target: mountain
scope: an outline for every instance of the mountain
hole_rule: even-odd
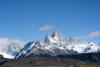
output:
[[[79,53],[85,53],[98,52],[99,48],[100,50],[100,46],[99,46],[95,43],[91,42],[87,42],[83,43],[79,42],[81,43],[75,44],[75,43],[65,46],[69,48],[69,50],[73,50],[78,52]]]
[[[31,41],[26,44],[25,44],[24,48],[21,49],[19,53],[14,57],[17,58],[15,59],[29,56],[36,55],[44,55],[42,54],[46,55],[55,56],[65,54],[70,55],[71,54],[80,53],[84,53],[99,52],[100,50],[100,46],[95,43],[91,42],[83,42],[85,43],[78,41],[80,40],[74,39],[70,38],[72,37],[64,38],[63,38],[59,30],[55,30],[52,35],[51,37],[49,34],[46,35],[45,40],[41,42],[38,38],[37,41]]]
[[[53,32],[52,37],[55,38],[56,38],[61,41],[63,38],[59,30],[57,28],[57,30]]]
[[[0,49],[0,54],[4,56],[4,58],[12,58],[12,59],[18,54],[21,49],[20,45],[13,43],[11,45],[10,43],[7,47]]]
[[[22,50],[21,48],[21,51],[17,54],[15,58],[19,58],[33,55],[47,54],[48,55],[54,56],[62,54],[74,54],[74,52],[70,50],[66,47],[64,45],[65,42],[64,39],[59,31],[60,30],[57,30],[53,32],[52,36],[51,37],[48,33],[46,36],[44,42],[42,41],[41,43],[39,39],[38,38],[36,42],[34,41],[32,41],[26,44]],[[67,40],[69,41],[68,38]]]

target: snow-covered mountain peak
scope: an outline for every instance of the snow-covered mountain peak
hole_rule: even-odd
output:
[[[24,47],[25,49],[26,50],[32,48],[35,44],[34,45],[35,41],[32,41],[28,42],[27,45],[26,43]]]
[[[52,38],[48,33],[45,38],[44,42],[50,44],[50,38]]]
[[[22,50],[21,48],[21,51],[17,54],[15,58],[19,58],[33,55],[46,54],[53,56],[64,54],[74,54],[74,52],[80,53],[84,53],[97,52],[98,51],[99,53],[100,49],[100,46],[93,42],[84,42],[84,43],[79,41],[79,40],[71,38],[72,37],[64,38],[63,38],[59,30],[57,30],[53,32],[52,36],[51,36],[48,34],[46,35],[45,40],[41,42],[38,38],[36,41],[32,41],[26,44]]]
[[[74,40],[70,37],[66,38],[70,41],[72,41]]]
[[[35,41],[39,44],[40,44],[40,40],[38,39]]]
[[[52,36],[53,38],[57,38],[61,41],[63,38],[59,30],[57,28],[57,30],[53,32]]]
[[[16,44],[12,44],[8,45],[9,46],[5,49],[7,50],[7,54],[11,55],[12,56],[18,55],[16,54],[21,50],[21,46]]]
[[[51,37],[47,32],[46,38],[47,37]]]
[[[88,44],[95,44],[95,43],[91,41],[92,42],[88,42]]]
[[[0,55],[1,53],[4,57],[5,58],[14,58],[14,56],[16,56],[19,52],[21,50],[21,46],[19,44],[11,43],[13,44],[9,44],[7,47],[0,49]]]

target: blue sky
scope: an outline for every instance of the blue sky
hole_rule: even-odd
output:
[[[81,41],[93,41],[97,43],[100,43],[100,0],[0,0],[0,38],[17,39],[19,39],[25,42],[27,42],[33,40],[37,40],[38,37],[40,40],[44,40],[45,37],[48,32],[51,36],[54,30],[59,29],[62,34],[62,35],[64,38],[71,37],[75,37]]]

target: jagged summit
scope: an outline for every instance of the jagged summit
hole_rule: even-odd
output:
[[[48,33],[45,38],[44,42],[50,44],[50,39],[51,37]]]
[[[40,54],[44,55],[43,54],[54,56],[55,56],[63,54],[68,54],[83,53],[87,53],[100,51],[100,46],[99,46],[92,42],[90,43],[87,42],[83,43],[76,39],[70,38],[72,37],[67,38],[63,38],[59,30],[58,29],[54,31],[51,37],[49,34],[46,35],[45,40],[41,42],[38,38],[37,41],[31,41],[25,45],[23,49],[22,48],[18,54],[17,54],[15,58],[19,58],[33,55],[42,55]]]
[[[72,41],[72,38],[70,37],[66,38],[70,41]]]
[[[52,35],[53,38],[58,38],[60,40],[64,39],[63,38],[59,30],[58,29],[54,31]]]
[[[39,45],[41,41],[38,39],[36,41]]]
[[[58,43],[58,42],[63,40],[64,39],[61,34],[59,30],[58,29],[54,31],[51,37],[48,33],[45,38],[44,43],[47,43],[48,45],[56,43]]]

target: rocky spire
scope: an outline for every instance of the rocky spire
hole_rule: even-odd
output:
[[[55,37],[59,39],[60,40],[64,39],[63,38],[59,30],[57,28],[57,30],[53,32],[52,37],[54,38]]]
[[[45,43],[46,43],[50,44],[50,40],[51,36],[48,34],[47,34],[45,39],[44,42]]]
[[[72,41],[74,40],[70,37],[66,38],[70,41]]]
[[[36,42],[40,45],[40,43],[41,43],[39,39],[38,38]]]

